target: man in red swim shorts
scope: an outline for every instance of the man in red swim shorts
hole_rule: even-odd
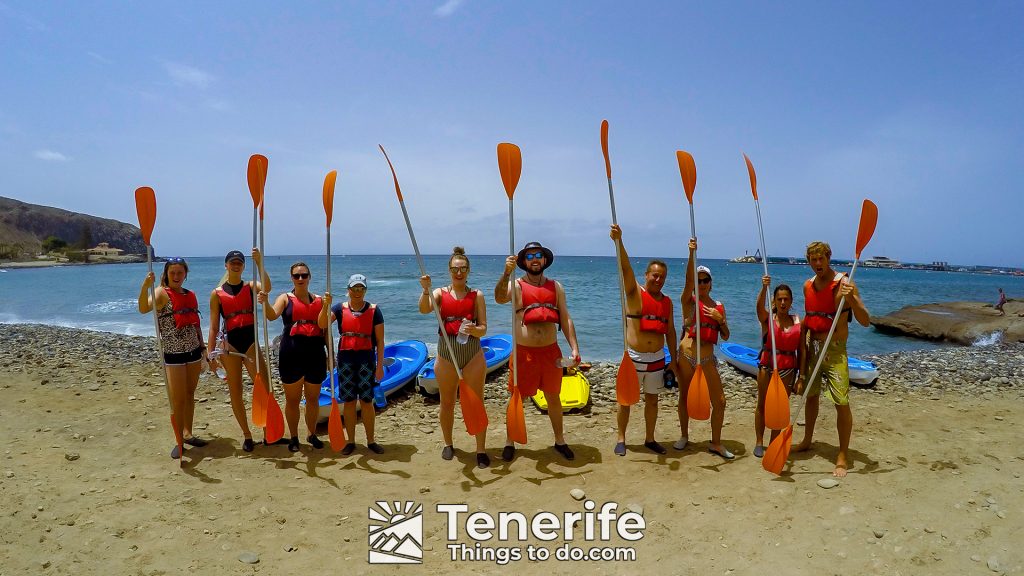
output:
[[[577,366],[581,360],[574,325],[567,309],[564,289],[560,283],[545,277],[544,272],[553,262],[553,253],[538,242],[529,242],[518,254],[507,258],[503,275],[495,287],[495,300],[499,305],[512,301],[516,311],[514,326],[516,353],[514,374],[520,393],[524,398],[534,396],[538,389],[544,391],[548,404],[548,412],[555,440],[554,449],[567,460],[574,460],[574,454],[565,441],[563,434],[563,418],[560,398],[562,367],[558,365],[562,354],[556,340],[559,326],[571,348],[573,361]],[[515,457],[515,443],[508,437],[502,453],[502,459],[510,463]],[[512,283],[511,276],[516,265],[526,272],[525,276]]]

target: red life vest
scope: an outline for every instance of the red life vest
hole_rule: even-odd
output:
[[[627,315],[628,318],[639,319],[639,330],[649,332],[655,332],[663,335],[667,333],[668,325],[672,315],[672,303],[671,299],[663,294],[660,301],[656,299],[644,288],[640,287],[642,302],[642,307],[639,315]]]
[[[323,331],[318,324],[318,318],[323,304],[322,300],[319,296],[315,297],[312,303],[306,302],[301,300],[292,293],[287,294],[291,304],[291,315],[292,325],[289,334],[292,336],[307,336],[312,337],[323,336]]]
[[[170,313],[161,314],[161,318],[171,314],[175,319],[176,328],[181,329],[191,325],[200,326],[200,320],[197,300],[194,292],[183,288],[184,293],[179,293],[169,287],[165,287],[165,293],[168,295],[172,310]]]
[[[770,320],[772,328],[775,333],[776,357],[777,366],[779,370],[797,368],[798,351],[800,343],[800,318],[796,315],[790,315],[793,320],[793,326],[784,330],[775,319],[773,314]],[[763,346],[759,358],[759,364],[765,366],[772,367],[770,355],[771,342],[769,333],[764,333],[763,338]]]
[[[228,331],[253,325],[255,321],[251,285],[245,283],[237,294],[232,295],[225,288],[226,284],[216,289],[220,304],[220,312],[224,319],[224,330]]]
[[[369,305],[362,313],[353,313],[348,303],[342,303],[342,315],[339,328],[341,339],[339,346],[339,350],[371,350],[373,346],[373,334],[374,326],[373,321],[375,314],[375,305]]]
[[[538,287],[517,278],[521,291],[521,302],[523,307],[516,311],[523,312],[523,325],[538,323],[559,323],[559,311],[557,307],[557,297],[555,281],[548,279],[542,286]]]
[[[463,318],[475,322],[475,302],[477,291],[471,289],[463,299],[457,299],[449,290],[441,289],[441,298],[440,313],[444,322],[445,332],[450,335],[456,335],[460,329]]]
[[[809,330],[817,333],[828,332],[837,313],[834,295],[835,289],[840,283],[845,274],[837,272],[835,276],[823,290],[819,291],[814,289],[813,278],[806,280],[803,287],[805,306],[805,322]]]
[[[703,312],[703,306],[699,301],[695,302],[699,312],[700,332],[700,340],[702,343],[717,344],[720,330],[720,326],[718,322]],[[724,305],[716,300],[715,309],[724,315]],[[692,338],[696,338],[696,333],[693,325],[688,328],[687,334]]]

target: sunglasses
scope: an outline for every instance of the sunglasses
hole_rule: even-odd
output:
[[[449,269],[451,273],[465,273],[469,271],[469,267],[467,266],[451,266]]]
[[[181,257],[173,257],[167,259],[168,264],[169,263],[176,264],[185,263],[185,259]]]
[[[310,273],[294,273],[290,275],[292,278],[297,280],[302,279],[307,279],[310,277]]]
[[[711,278],[701,278],[703,279],[698,279],[698,284],[709,284],[713,281],[712,280]]]
[[[538,252],[534,253],[529,253],[525,255],[525,259],[529,261],[529,260],[540,259],[544,258],[544,253],[542,252]]]

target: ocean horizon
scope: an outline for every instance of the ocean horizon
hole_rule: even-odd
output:
[[[154,335],[152,317],[137,313],[137,296],[147,265],[136,264],[100,265],[12,269],[0,276],[0,323],[35,323],[133,335]],[[585,362],[620,358],[622,347],[618,278],[614,256],[556,256],[546,275],[563,283]],[[909,305],[962,300],[994,302],[1000,287],[1011,297],[1024,297],[1024,277],[996,274],[869,268],[859,266],[854,279],[872,316],[880,316]],[[364,273],[369,281],[367,299],[378,304],[385,315],[386,342],[417,338],[434,350],[437,336],[433,316],[418,314],[419,270],[415,256],[408,254],[383,255],[332,255],[332,291],[341,296],[349,274]],[[761,265],[700,258],[698,262],[711,267],[714,280],[712,296],[725,304],[732,334],[730,342],[758,348],[761,339],[754,306],[763,270]],[[490,334],[511,332],[511,307],[493,302],[493,289],[503,269],[505,255],[471,255],[470,285],[483,291],[487,302],[488,326]],[[884,334],[857,325],[850,327],[849,352],[858,356],[934,348],[945,344]],[[299,260],[310,266],[313,276],[309,289],[319,294],[325,290],[325,255],[274,255],[264,258],[275,296],[292,287],[287,268]],[[191,270],[184,287],[197,291],[206,331],[209,294],[224,273],[222,257],[186,257]],[[808,266],[769,264],[774,284],[787,283],[794,291],[794,310],[803,313],[802,282],[812,274]],[[679,306],[685,258],[661,258],[669,263],[669,276],[663,291],[673,297],[677,327],[681,321]],[[425,264],[436,286],[447,284],[447,255],[424,255]],[[631,262],[640,282],[649,257],[631,257]],[[269,327],[272,339],[282,331],[279,320]],[[991,343],[995,337],[990,335],[980,340]],[[246,278],[253,272],[247,261]],[[567,350],[563,336],[559,344]]]

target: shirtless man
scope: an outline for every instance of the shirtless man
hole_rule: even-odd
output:
[[[616,242],[624,286],[627,321],[627,337],[628,353],[635,367],[644,397],[645,437],[644,447],[657,454],[665,454],[667,450],[654,439],[658,410],[658,395],[665,390],[664,375],[666,369],[675,372],[675,354],[676,330],[674,325],[672,299],[661,292],[669,272],[665,262],[653,259],[648,263],[645,273],[645,285],[640,288],[621,239],[621,227],[613,225],[609,236]],[[614,453],[622,457],[626,454],[625,435],[630,415],[630,406],[619,405],[617,420],[618,428]],[[664,352],[666,341],[669,345],[670,353],[667,364]]]
[[[806,256],[815,275],[804,283],[805,318],[803,328],[808,349],[802,357],[796,391],[801,392],[805,384],[811,386],[807,398],[805,416],[806,423],[804,439],[793,451],[799,452],[810,449],[819,407],[819,396],[823,393],[836,407],[839,450],[833,475],[837,477],[845,477],[849,466],[848,451],[853,425],[852,411],[849,402],[849,376],[846,346],[851,316],[862,326],[869,326],[870,316],[860,297],[856,285],[844,274],[838,273],[830,267],[831,249],[827,243],[816,241],[807,245]],[[838,312],[839,318],[833,337],[826,349],[822,349],[840,301],[845,296],[846,309]],[[825,354],[819,373],[813,382],[805,382],[805,374],[814,368],[821,353]]]
[[[557,343],[557,332],[560,327],[572,351],[571,355],[576,365],[580,362],[579,350],[574,325],[567,308],[564,290],[561,284],[545,277],[544,272],[553,262],[553,253],[538,242],[529,242],[518,254],[507,258],[504,271],[494,290],[496,303],[503,304],[513,301],[516,313],[513,329],[516,345],[516,366],[519,391],[524,398],[534,396],[539,388],[544,391],[555,441],[554,449],[568,461],[576,457],[565,441],[563,434],[563,417],[559,395],[561,387],[562,368],[557,364],[562,355]],[[501,459],[510,463],[515,457],[515,443],[507,437]],[[526,275],[512,283],[511,274],[516,266],[525,271]]]

